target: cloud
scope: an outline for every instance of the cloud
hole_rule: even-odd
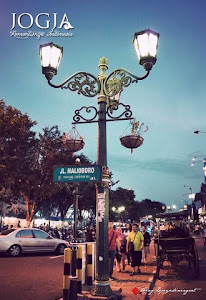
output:
[[[132,163],[130,159],[120,159],[122,158],[116,156],[112,161],[111,166],[111,168],[115,174],[116,171],[126,170],[130,170],[131,173],[131,169],[136,171],[139,170],[149,171],[167,174],[178,176],[183,176],[187,178],[196,178],[198,174],[199,175],[200,175],[200,171],[199,167],[197,168],[194,167],[192,168],[188,159],[179,159],[165,158],[163,159],[159,158],[148,160],[143,160],[139,161],[135,160]]]

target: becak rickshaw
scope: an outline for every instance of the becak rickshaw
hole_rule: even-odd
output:
[[[160,270],[163,267],[164,261],[169,261],[172,268],[176,268],[178,264],[182,261],[187,261],[194,277],[197,278],[199,277],[199,259],[194,237],[191,235],[190,230],[188,223],[188,212],[175,212],[173,213],[165,213],[157,215],[156,219],[158,223],[158,232],[157,255],[156,260],[157,264],[156,273],[156,278],[159,278]],[[160,230],[160,224],[165,223],[164,230]]]

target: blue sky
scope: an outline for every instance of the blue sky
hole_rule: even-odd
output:
[[[64,53],[57,75],[53,80],[56,85],[77,71],[87,71],[97,76],[99,72],[98,67],[99,58],[106,56],[109,62],[108,74],[118,68],[124,68],[139,76],[144,75],[144,69],[139,64],[132,43],[133,33],[149,27],[160,33],[157,63],[153,68],[148,78],[126,88],[121,96],[121,102],[130,105],[136,119],[148,125],[149,131],[145,133],[143,146],[135,150],[132,155],[128,149],[121,147],[119,138],[128,125],[128,121],[116,122],[109,122],[107,126],[108,150],[108,165],[114,175],[114,180],[120,180],[119,185],[125,188],[134,189],[137,201],[147,198],[156,201],[161,201],[169,205],[174,204],[180,207],[188,197],[182,195],[190,192],[184,185],[191,186],[194,192],[198,192],[201,184],[204,180],[201,162],[191,167],[191,158],[196,155],[205,155],[206,135],[195,135],[192,131],[197,130],[206,131],[205,113],[204,109],[206,89],[206,78],[205,74],[206,64],[205,56],[206,42],[205,30],[206,26],[206,0],[175,0],[171,1],[159,0],[150,0],[146,1],[132,0],[125,1],[107,0],[103,2],[91,0],[67,1],[60,0],[56,1],[19,1],[10,0],[2,2],[0,8],[1,65],[0,98],[5,100],[7,104],[13,105],[39,123],[34,128],[37,132],[46,126],[58,125],[61,131],[69,132],[74,111],[84,105],[96,105],[96,98],[86,98],[68,90],[53,89],[48,84],[41,72],[39,53],[39,45],[52,41],[64,47]],[[50,13],[51,18],[54,12],[58,13],[59,20],[66,12],[73,27],[73,37],[49,37],[21,39],[10,36],[10,29],[12,25],[12,14],[30,13],[34,17],[40,13]],[[84,124],[77,127],[79,133],[85,137],[85,146],[83,153],[94,161],[96,160],[97,144],[97,124]],[[30,31],[50,31],[38,29],[34,24]],[[16,31],[26,32],[17,26]]]

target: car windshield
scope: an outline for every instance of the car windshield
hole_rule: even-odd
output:
[[[0,233],[0,235],[7,235],[14,231],[16,229],[7,229],[9,230],[5,230]]]

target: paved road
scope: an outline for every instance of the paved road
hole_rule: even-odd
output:
[[[0,257],[0,300],[53,300],[58,299],[62,296],[63,262],[63,256],[55,256],[46,254],[48,255],[28,255],[16,258],[6,257],[2,255]]]

